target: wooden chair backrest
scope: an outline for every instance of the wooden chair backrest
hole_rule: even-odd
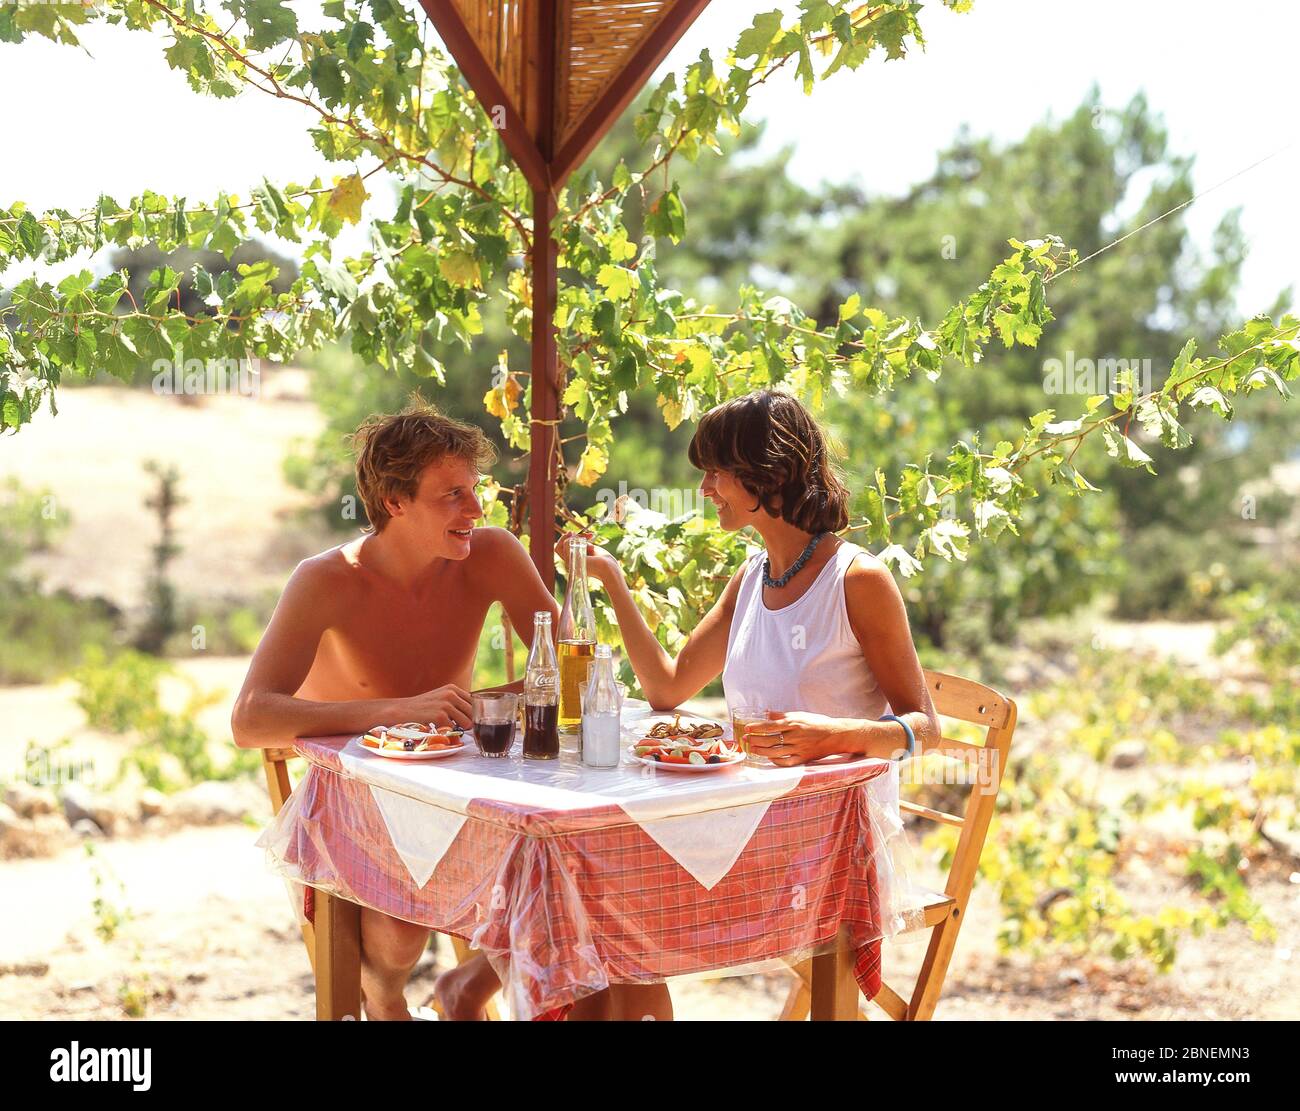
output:
[[[938,716],[976,725],[985,730],[982,745],[947,737],[926,750],[972,764],[975,774],[968,776],[969,790],[964,811],[960,816],[930,809],[902,799],[899,810],[961,829],[944,890],[945,898],[926,908],[924,925],[931,928],[930,942],[910,998],[906,1000],[884,983],[875,1001],[895,1019],[929,1020],[937,1006],[974,882],[1005,769],[1017,717],[1016,703],[988,686],[957,676],[926,670],[925,681]]]
[[[287,761],[295,757],[297,753],[291,748],[281,747],[262,749],[263,769],[266,776],[268,788],[274,814],[278,814],[292,791],[292,783],[288,772]]]
[[[274,815],[278,815],[291,794],[293,787],[286,762],[298,755],[291,747],[262,748],[263,768]],[[316,965],[316,940],[314,923],[300,916],[300,927],[310,962],[314,972]],[[303,906],[300,910],[305,915],[307,909]]]
[[[982,775],[973,776],[964,813],[960,816],[934,810],[906,801],[900,802],[900,809],[930,820],[956,826],[961,832],[945,887],[945,894],[954,899],[963,912],[974,880],[979,858],[995,808],[1017,718],[1015,702],[989,687],[962,677],[926,670],[925,678],[936,712],[942,718],[949,718],[983,727],[985,731],[983,745],[947,737],[925,751],[964,761],[978,769],[981,762],[991,762],[985,784],[980,782]]]
[[[921,926],[932,929],[929,946],[910,998],[906,1000],[884,982],[875,1001],[894,1019],[923,1020],[931,1018],[940,997],[948,966],[965,913],[1005,769],[1017,715],[1016,703],[989,687],[963,677],[927,670],[924,677],[937,715],[984,728],[983,744],[945,737],[924,750],[968,763],[974,773],[968,776],[969,789],[963,815],[934,810],[904,799],[899,802],[900,811],[959,828],[960,834],[941,898],[927,900]],[[786,1010],[797,1012],[801,1008],[803,996],[794,992]]]

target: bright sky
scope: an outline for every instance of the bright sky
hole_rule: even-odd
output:
[[[753,116],[769,119],[768,142],[796,146],[795,172],[808,182],[860,178],[872,191],[895,192],[929,173],[935,156],[965,122],[977,133],[1013,140],[1048,113],[1062,116],[1077,106],[1095,81],[1108,106],[1120,107],[1139,89],[1166,118],[1175,152],[1195,154],[1195,186],[1203,190],[1300,138],[1294,117],[1295,45],[1300,39],[1300,6],[1281,0],[1233,0],[1230,26],[1242,29],[1240,46],[1226,35],[1223,4],[1198,0],[976,0],[974,12],[958,16],[931,0],[921,17],[929,39],[928,51],[895,63],[872,62],[855,73],[842,73],[806,99],[792,78],[776,80],[759,92]],[[88,206],[102,190],[122,201],[142,188],[200,199],[223,189],[244,195],[262,175],[280,183],[336,173],[314,153],[306,132],[307,110],[251,92],[223,102],[193,94],[162,57],[160,39],[98,26],[83,34],[89,53],[40,41],[0,45],[0,99],[7,111],[0,204],[22,199],[35,209]],[[1244,313],[1259,311],[1298,276],[1300,221],[1294,203],[1300,143],[1197,202],[1187,216],[1201,243],[1226,210],[1240,204],[1250,245],[1240,306]],[[718,59],[757,11],[795,8],[794,0],[715,0],[666,64],[670,69],[709,45]],[[855,132],[877,137],[883,130],[895,138],[888,164],[872,164],[869,145],[854,143]]]

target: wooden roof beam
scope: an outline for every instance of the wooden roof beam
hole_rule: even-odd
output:
[[[636,50],[616,78],[592,105],[572,130],[569,137],[551,160],[551,176],[557,187],[564,183],[613,125],[694,21],[709,4],[711,0],[677,0],[646,39]]]
[[[520,169],[534,189],[550,188],[551,174],[546,162],[514,105],[502,86],[492,66],[483,55],[452,0],[420,0],[423,8],[489,116],[499,107],[504,115],[505,127],[501,129],[502,141]]]

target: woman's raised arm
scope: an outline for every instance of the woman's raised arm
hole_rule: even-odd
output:
[[[622,567],[613,556],[589,543],[587,554],[587,572],[603,585],[615,611],[628,659],[647,699],[655,710],[671,709],[697,694],[723,671],[730,628],[742,573],[737,570],[719,599],[692,632],[675,660],[660,644],[642,615],[627,585]],[[570,536],[564,536],[556,548],[563,558]]]

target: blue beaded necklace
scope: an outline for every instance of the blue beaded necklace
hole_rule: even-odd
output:
[[[790,567],[781,577],[775,579],[771,577],[771,569],[770,558],[765,558],[763,572],[763,583],[765,587],[776,588],[784,587],[799,570],[804,566],[811,556],[822,538],[828,534],[824,532],[814,535],[807,546]]]

